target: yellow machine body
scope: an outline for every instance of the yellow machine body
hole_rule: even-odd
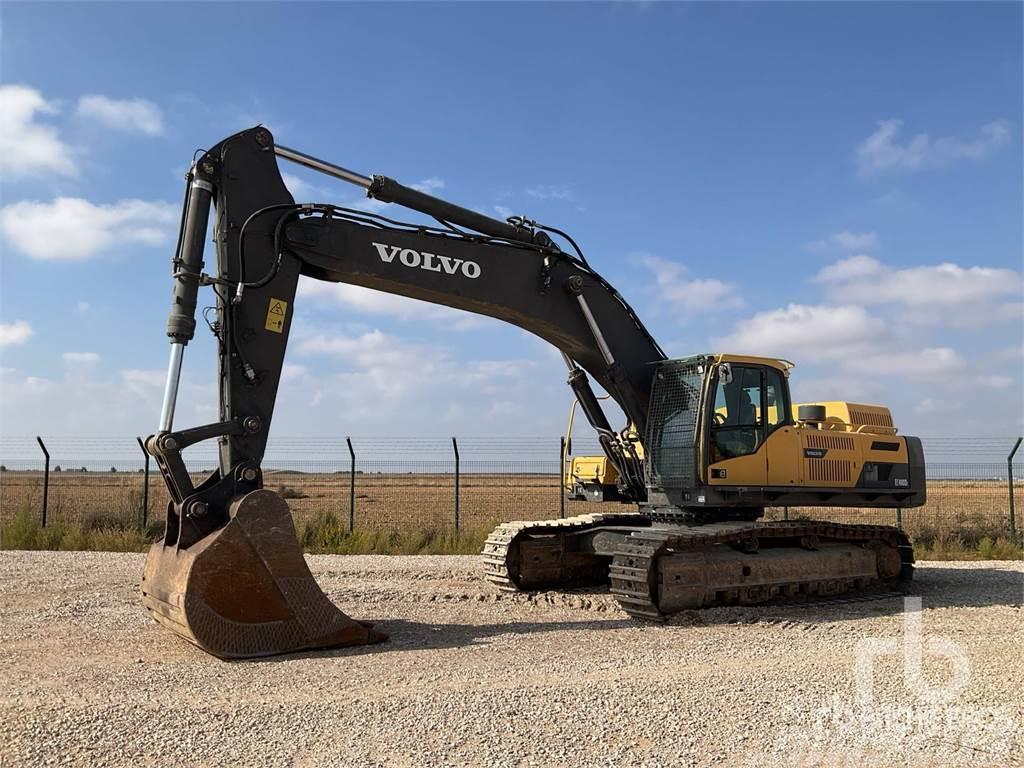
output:
[[[897,431],[890,410],[885,406],[837,401],[824,401],[794,405],[792,413],[794,420],[798,420],[798,410],[803,405],[818,405],[824,407],[826,414],[824,419],[816,425],[825,430],[851,432],[867,434],[895,435]]]
[[[880,441],[877,434],[818,429],[801,423],[784,426],[772,433],[757,450],[748,455],[716,461],[708,466],[707,481],[710,485],[840,487],[854,487],[864,466],[874,464],[907,463],[908,454],[905,440],[901,437]]]
[[[698,485],[720,490],[732,499],[737,490],[749,504],[771,503],[771,498],[787,494],[791,503],[824,504],[829,493],[834,504],[871,507],[889,491],[899,495],[911,489],[911,474],[919,474],[919,494],[905,504],[912,507],[924,502],[923,458],[908,451],[908,438],[898,435],[890,410],[886,406],[841,401],[789,404],[788,377],[794,364],[784,359],[742,355],[721,354],[713,356],[703,375],[702,401],[718,396],[695,438]],[[564,488],[571,498],[599,501],[621,500],[614,490],[619,477],[615,468],[605,456],[565,456]],[[729,407],[713,388],[720,387],[726,371],[758,372],[760,389],[746,400],[750,428],[730,425]],[[920,474],[909,469],[914,460],[921,464]],[[741,440],[725,440],[729,432],[738,433]],[[813,412],[815,416],[801,418],[801,413]]]

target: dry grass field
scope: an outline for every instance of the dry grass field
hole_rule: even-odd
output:
[[[453,531],[455,515],[455,482],[452,474],[356,473],[354,486],[355,528],[370,531]],[[985,537],[996,539],[1007,534],[1009,501],[1005,480],[942,480],[929,483],[928,503],[922,508],[901,511],[901,524],[914,539],[930,546],[937,541],[958,539],[972,548]],[[142,521],[143,475],[139,472],[51,472],[48,507],[48,522],[92,529],[138,527]],[[463,474],[460,480],[459,507],[460,530],[477,534],[507,520],[557,518],[561,511],[557,477],[550,474],[478,474]],[[265,476],[265,485],[285,496],[300,527],[316,518],[334,514],[342,527],[347,528],[350,510],[350,474],[271,472]],[[20,511],[37,518],[42,507],[43,479],[41,472],[0,472],[0,521],[9,520]],[[787,513],[792,517],[814,517],[846,522],[895,524],[895,509],[792,508]],[[163,519],[168,497],[158,473],[150,476],[148,523],[157,527]],[[565,501],[566,516],[604,510],[611,505],[572,501]],[[781,509],[771,509],[768,517],[779,518],[786,513]],[[1018,500],[1018,518],[1024,498]]]
[[[444,528],[454,526],[455,502],[455,481],[451,474],[357,474],[354,487],[356,527],[375,529]],[[488,527],[508,519],[542,519],[560,516],[558,479],[551,475],[471,474],[460,478],[460,523],[467,528]],[[98,520],[128,522],[141,519],[143,492],[142,473],[76,472],[50,473],[48,515],[50,520],[87,524]],[[321,513],[333,512],[347,522],[350,508],[350,475],[346,473],[322,474],[270,471],[265,477],[265,486],[284,495],[299,522]],[[27,506],[36,512],[42,508],[43,481],[42,472],[5,472],[0,475],[0,518],[6,518]],[[169,496],[157,472],[150,476],[148,520],[162,521]],[[566,502],[566,515],[596,510],[599,505],[583,502]]]

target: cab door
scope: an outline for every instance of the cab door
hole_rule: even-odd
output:
[[[765,370],[763,366],[748,364],[733,364],[723,363],[717,367],[710,421],[707,481],[709,485],[746,486],[760,487],[767,483],[767,452],[764,448],[766,436],[766,409],[764,404]]]
[[[766,438],[765,448],[767,461],[767,485],[774,487],[785,486],[795,486],[801,483],[801,458],[800,431],[793,420],[787,379],[781,371],[769,366],[765,370]]]

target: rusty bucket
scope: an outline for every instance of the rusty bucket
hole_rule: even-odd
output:
[[[237,498],[231,505],[228,523],[184,549],[158,540],[150,549],[145,564],[142,582],[143,604],[157,622],[209,653],[220,658],[250,658],[310,649],[370,644],[384,641],[387,635],[351,618],[334,606],[314,580],[301,551],[288,505],[278,494],[262,488]]]

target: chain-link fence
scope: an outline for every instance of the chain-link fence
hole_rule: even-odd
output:
[[[623,508],[619,505],[569,500],[560,492],[561,440],[557,438],[352,438],[279,438],[272,440],[263,463],[265,485],[286,498],[298,522],[331,513],[348,527],[376,530],[483,530],[508,520],[542,519]],[[24,511],[40,520],[95,527],[158,526],[163,520],[169,496],[154,464],[150,464],[136,438],[43,437],[0,437],[0,522]],[[1017,438],[924,438],[929,481],[927,505],[916,509],[775,508],[768,511],[769,518],[810,517],[847,522],[899,524],[916,536],[955,534],[971,539],[1021,533],[1021,513],[1014,497],[1024,477],[1024,456],[1012,456]],[[188,449],[184,455],[197,483],[217,466],[215,446],[208,444]],[[596,441],[573,439],[575,455],[600,455]]]

